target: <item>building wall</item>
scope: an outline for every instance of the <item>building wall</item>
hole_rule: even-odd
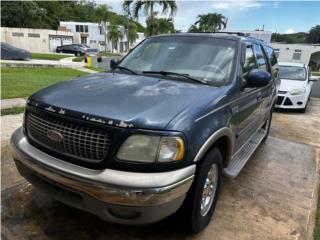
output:
[[[310,60],[312,52],[313,53],[320,52],[320,45],[302,44],[295,44],[275,43],[271,43],[271,44],[277,54],[278,51],[278,61],[287,62],[294,62],[303,63],[307,65],[309,65]],[[299,59],[294,59],[294,55],[296,51],[301,51],[301,55]],[[316,61],[319,61],[317,64],[320,64],[320,60],[319,58],[315,58]]]
[[[31,52],[40,53],[50,53],[50,38],[51,40],[51,44],[55,43],[56,45],[60,41],[60,45],[64,42],[72,43],[74,38],[74,34],[70,32],[41,29],[19,28],[13,28],[1,27],[1,42],[5,42],[10,44],[16,47],[25,49]],[[56,49],[51,46],[51,51],[54,51]]]

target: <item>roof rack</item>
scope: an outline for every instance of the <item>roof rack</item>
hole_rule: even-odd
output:
[[[233,32],[229,31],[231,32],[223,31],[220,31],[216,32],[192,32],[195,33],[203,33],[220,34],[218,33],[227,34],[234,35],[250,38],[258,41],[265,42],[262,39],[256,38],[249,35],[249,33],[237,32]]]

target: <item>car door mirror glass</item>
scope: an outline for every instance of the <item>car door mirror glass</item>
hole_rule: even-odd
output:
[[[117,67],[118,63],[118,61],[114,59],[111,59],[110,62],[110,68],[113,70]]]
[[[319,80],[319,77],[315,76],[310,76],[309,79],[309,81],[311,81],[315,82]]]

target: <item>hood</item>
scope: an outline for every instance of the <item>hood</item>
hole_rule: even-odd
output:
[[[294,89],[299,89],[303,88],[307,86],[307,82],[306,80],[302,81],[295,80],[281,79],[281,81],[279,89],[281,91],[290,91]]]
[[[182,111],[187,108],[192,109],[193,105],[205,105],[216,96],[218,98],[220,91],[216,87],[186,82],[162,79],[137,75],[130,75],[115,73],[98,73],[51,86],[40,91],[31,96],[29,100],[29,104],[44,108],[47,110],[62,114],[71,115],[77,114],[77,116],[87,120],[94,121],[120,127],[131,127],[149,129],[164,129],[170,121]]]

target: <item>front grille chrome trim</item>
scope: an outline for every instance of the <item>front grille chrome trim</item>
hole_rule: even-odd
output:
[[[63,119],[63,120],[49,116],[40,115],[28,112],[26,122],[27,132],[29,137],[38,144],[50,150],[76,158],[93,162],[105,160],[111,144],[111,135],[104,131],[90,127],[80,125]],[[48,137],[48,131],[54,131],[62,135],[62,141],[55,141]]]

